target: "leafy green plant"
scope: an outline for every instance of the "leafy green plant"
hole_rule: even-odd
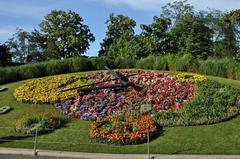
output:
[[[149,55],[151,56],[149,56],[145,58],[143,58],[137,61],[136,66],[137,68],[144,69],[153,69],[153,65],[155,62],[155,56]]]
[[[168,63],[166,57],[167,56],[157,56],[156,55],[154,64],[153,69],[156,70],[168,70]]]
[[[0,84],[1,84],[22,80],[32,78],[47,76],[52,75],[67,73],[83,71],[91,70],[95,69],[90,60],[91,59],[80,57],[76,58],[70,58],[62,60],[54,60],[43,62],[31,64],[27,64],[19,66],[11,67],[0,67]]]
[[[63,125],[64,121],[61,117],[55,114],[46,113],[40,112],[34,112],[34,114],[22,117],[23,118],[18,119],[18,120],[15,124],[15,131],[19,133],[26,134],[33,134],[37,131],[39,134],[49,132],[54,130],[58,128]]]

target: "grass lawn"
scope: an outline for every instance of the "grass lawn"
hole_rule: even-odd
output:
[[[239,116],[231,120],[218,124],[188,127],[180,127],[164,128],[164,131],[162,135],[150,143],[150,150],[152,154],[162,153],[169,154],[240,154],[240,116]],[[92,143],[88,136],[88,129],[90,122],[74,120],[71,120],[66,126],[51,133],[42,135],[38,137],[38,143],[37,148],[40,149],[59,150],[70,151],[96,152],[119,153],[147,153],[147,145],[145,144],[126,146],[112,146]],[[14,89],[27,81],[21,81],[4,85],[2,86],[8,87],[8,91],[0,92],[0,107],[8,105],[14,108],[13,110],[6,114],[0,116],[0,143],[0,147],[29,148],[33,148],[33,142],[34,138],[30,136],[23,136],[14,132],[14,122],[19,118],[27,113],[31,113],[31,109],[43,109],[51,111],[57,111],[53,105],[28,104],[17,102],[13,96]],[[208,78],[218,81],[225,84],[228,84],[236,88],[240,88],[240,81],[236,81],[217,77],[208,76]],[[8,141],[6,140],[16,139],[18,141]],[[8,128],[1,128],[3,127],[10,127]]]

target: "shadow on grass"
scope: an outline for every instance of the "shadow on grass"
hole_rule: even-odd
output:
[[[24,135],[26,136],[21,135],[17,135],[13,136],[15,135],[9,135],[11,136],[0,137],[0,144],[6,143],[9,142],[16,142],[14,141],[23,142],[29,142],[30,143],[34,141],[32,140],[33,141],[28,140],[30,141],[21,141],[29,138],[33,138],[35,136],[31,135],[32,136],[28,135]]]
[[[31,143],[35,142],[33,141],[35,140],[26,140],[24,139],[28,139],[30,138],[34,139],[35,135],[35,130],[34,133],[28,133],[30,134],[18,132],[15,130],[17,129],[13,127],[13,128],[16,134],[16,132],[19,134],[14,135],[4,136],[0,137],[0,144],[13,142]],[[43,135],[46,135],[52,133],[57,130],[63,128],[65,128],[68,122],[70,122],[70,119],[66,118],[60,118],[61,123],[60,123],[59,127],[55,128],[56,129],[51,129],[45,130],[41,132],[38,132],[37,137],[39,137]]]

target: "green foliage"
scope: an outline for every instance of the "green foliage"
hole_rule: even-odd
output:
[[[5,66],[9,65],[12,60],[12,58],[11,60],[12,56],[9,51],[9,49],[5,44],[1,45],[0,43],[0,66]]]
[[[101,47],[101,49],[99,52],[99,56],[105,56],[108,54],[108,50],[111,45],[120,37],[123,35],[127,37],[130,37],[134,35],[134,27],[136,26],[136,22],[132,19],[126,16],[119,14],[121,15],[115,15],[112,13],[111,15],[110,13],[109,19],[106,21],[107,27],[106,37],[104,38],[102,43],[100,43]]]
[[[25,31],[21,29],[17,29],[17,32],[13,36],[7,43],[10,50],[13,55],[16,62],[20,62],[22,63],[36,61],[42,61],[52,59],[59,59],[68,57],[81,56],[88,49],[91,42],[96,41],[88,26],[83,23],[83,19],[76,13],[72,11],[66,12],[62,10],[53,10],[47,15],[46,15],[40,25],[40,31],[35,29],[34,31],[30,33]]]
[[[14,61],[21,63],[27,62],[26,61],[27,56],[31,54],[30,50],[29,41],[30,34],[22,29],[18,28],[17,27],[17,32],[14,34],[12,38],[11,38],[7,41],[7,45],[9,48],[12,55],[13,55]]]
[[[239,63],[237,68],[236,66],[236,79],[239,80],[240,80],[240,65]]]
[[[223,121],[239,114],[240,110],[239,95],[239,90],[237,90],[229,86],[222,85],[216,82],[210,81],[209,81],[198,86],[198,94],[194,97],[193,101],[185,105],[185,106],[182,111],[183,121],[184,125],[193,125],[206,124],[210,124]]]
[[[149,55],[151,56],[149,56],[145,58],[143,58],[137,61],[136,66],[136,68],[145,69],[153,69],[153,65],[155,62],[155,56]]]
[[[179,54],[177,58],[175,56],[176,61],[175,59],[175,70],[178,71],[193,72],[194,70],[194,68],[198,67],[198,63],[197,60],[195,60],[194,56],[192,54],[188,54],[186,53],[181,56]]]
[[[186,52],[191,54],[196,58],[207,58],[210,54],[211,56],[211,44],[212,46],[211,36],[212,30],[204,24],[202,20],[192,15],[190,16],[186,16],[181,18],[183,19],[172,29],[170,34],[172,38],[175,43],[176,50],[173,52]]]
[[[49,13],[41,23],[40,25],[40,29],[42,33],[42,35],[46,37],[47,39],[47,43],[50,42],[54,41],[55,46],[57,50],[58,55],[56,56],[59,58],[78,56],[82,55],[89,48],[90,42],[96,41],[88,26],[84,24],[83,23],[83,19],[76,13],[72,11],[64,12],[66,11],[58,10],[54,10]]]
[[[220,122],[226,120],[235,116],[239,114],[240,110],[239,96],[240,94],[239,90],[238,90],[226,85],[222,85],[216,82],[212,81],[206,81],[208,82],[199,83],[197,88],[198,92],[191,102],[187,103],[182,109],[177,110],[168,112],[164,111],[160,113],[155,113],[156,121],[160,124],[166,126],[188,125],[192,125],[211,124]]]
[[[137,61],[135,67],[137,68],[144,69],[165,70],[177,71],[192,72],[209,75],[222,77],[234,79],[240,79],[240,64],[234,60],[229,58],[221,58],[211,57],[206,60],[196,59],[190,54],[185,53],[184,55],[179,54],[174,56],[173,54],[169,54],[165,56],[149,56],[145,58],[143,58]]]
[[[94,68],[90,59],[81,57],[77,57],[79,58],[70,58],[63,60],[52,60],[47,62],[43,62],[31,64],[27,64],[19,66],[13,67],[7,67],[1,68],[0,66],[0,84],[12,82],[26,79],[40,77],[58,74],[68,73],[75,72],[85,71],[89,70],[93,70]]]
[[[169,71],[170,70],[179,71],[183,71],[188,72],[186,71],[193,72],[193,68],[196,67],[197,63],[197,62],[191,54],[187,54],[187,53],[182,55],[181,54],[175,55],[175,56],[171,54],[167,55],[166,57],[168,64]]]
[[[154,70],[168,70],[168,67],[167,56],[156,56],[155,59],[153,67]]]
[[[141,34],[142,38],[141,36],[142,43],[147,46],[145,46],[146,50],[143,51],[145,51],[149,54],[154,55],[161,54],[165,54],[170,50],[168,50],[170,46],[169,45],[169,36],[167,30],[168,30],[170,25],[171,25],[171,21],[169,19],[165,19],[160,17],[155,16],[154,15],[152,24],[148,25],[141,25],[142,32]],[[141,47],[143,47],[142,44]]]
[[[95,57],[90,59],[95,70],[105,70],[105,67],[103,66],[108,66],[110,68],[115,68],[115,65],[114,60],[106,56],[102,56],[100,57]]]
[[[19,133],[26,134],[35,134],[37,128],[37,133],[39,134],[49,132],[54,130],[58,128],[63,125],[64,121],[63,118],[55,114],[53,114],[42,112],[33,112],[33,114],[19,118],[15,125],[15,131]]]
[[[130,68],[134,67],[135,62],[139,57],[139,56],[141,49],[139,44],[137,43],[136,38],[132,37],[128,37],[128,35],[122,35],[122,36],[115,40],[111,45],[107,53],[107,57],[113,59],[117,68]]]
[[[181,22],[181,18],[185,16],[192,15],[194,12],[194,6],[190,5],[192,4],[187,3],[187,0],[182,0],[184,1],[175,1],[171,3],[167,3],[166,5],[162,7],[162,10],[161,17],[169,19],[172,21],[172,25],[175,26],[180,20]]]
[[[198,67],[197,72],[208,75],[210,75],[224,77],[226,78],[228,74],[227,73],[229,68],[230,70],[230,66],[228,69],[228,59],[209,58],[206,60],[200,60],[199,63],[199,69]]]

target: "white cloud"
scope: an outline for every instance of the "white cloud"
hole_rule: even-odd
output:
[[[140,10],[149,11],[159,12],[161,11],[161,7],[165,5],[170,2],[174,2],[175,0],[103,0],[103,2],[107,4],[118,5],[123,5],[128,6],[132,8]],[[240,8],[240,0],[188,0],[188,3],[194,5],[195,9],[200,10],[205,10],[209,8],[213,8],[221,10],[227,10]]]
[[[163,6],[165,2],[160,0],[103,0],[106,4],[121,5],[125,5],[135,9],[149,11],[160,11],[161,7],[162,6]]]
[[[31,17],[39,19],[43,17],[49,9],[47,8],[49,7],[38,6],[40,5],[35,5],[27,3],[19,3],[8,1],[0,1],[0,15],[3,16],[7,16],[16,17],[18,18],[24,16]]]

